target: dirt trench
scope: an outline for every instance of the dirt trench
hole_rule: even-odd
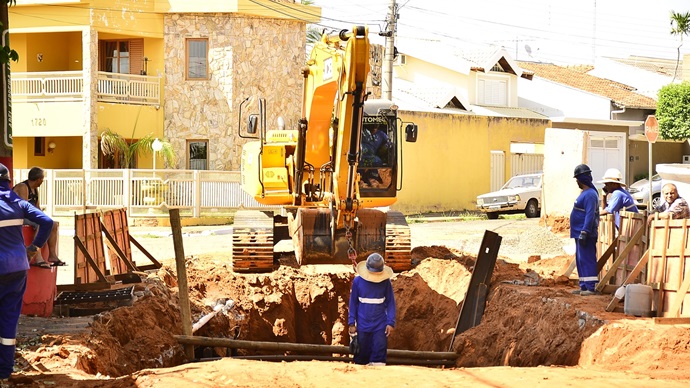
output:
[[[326,273],[317,273],[286,266],[267,274],[235,274],[226,259],[209,256],[187,258],[187,272],[194,320],[211,311],[215,302],[223,297],[235,300],[235,308],[227,315],[217,315],[194,335],[249,340],[338,345],[347,345],[347,307],[353,272],[347,267]],[[577,365],[582,341],[605,323],[561,300],[557,296],[569,294],[566,289],[516,286],[501,281],[524,279],[526,271],[499,258],[492,279],[492,284],[482,324],[456,336],[453,350],[461,354],[456,366],[496,366]],[[131,307],[124,307],[95,316],[89,331],[81,338],[63,338],[47,336],[27,361],[51,366],[64,362],[90,375],[123,376],[144,369],[176,366],[187,362],[183,349],[172,336],[181,334],[177,280],[172,269],[164,267],[135,289],[137,300]],[[417,247],[413,252],[416,268],[396,275],[392,279],[397,305],[397,326],[389,341],[389,348],[428,351],[448,351],[461,306],[476,258],[441,246]],[[549,268],[562,265],[562,260],[551,263],[544,259],[542,269],[535,265],[544,285],[555,286]],[[197,349],[196,358],[229,356],[231,352],[226,348]],[[258,354],[238,349],[234,355]]]

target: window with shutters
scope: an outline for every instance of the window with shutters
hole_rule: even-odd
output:
[[[477,95],[477,103],[480,105],[508,106],[507,96],[508,97],[508,79],[481,78],[478,80]]]
[[[208,68],[208,39],[190,39],[192,38],[186,40],[186,67],[185,72],[187,80],[205,80],[209,79]]]
[[[130,40],[105,40],[99,42],[99,70],[107,72],[126,74],[142,74],[143,70],[143,39],[132,39]]]

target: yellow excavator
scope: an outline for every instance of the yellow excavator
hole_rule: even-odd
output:
[[[239,109],[240,137],[252,139],[243,145],[241,160],[241,187],[261,204],[280,207],[280,211],[239,210],[234,218],[232,261],[234,270],[240,272],[259,272],[273,270],[274,245],[284,239],[292,239],[296,259],[299,264],[355,264],[373,252],[382,253],[388,265],[398,272],[411,268],[411,242],[409,226],[401,212],[388,210],[402,186],[402,127],[405,126],[405,141],[415,142],[417,135],[417,125],[398,120],[397,107],[389,100],[367,100],[366,83],[370,71],[368,27],[356,26],[350,31],[345,30],[333,35],[324,34],[314,46],[307,64],[303,69],[304,87],[302,116],[297,129],[285,129],[281,118],[277,129],[266,129],[266,99],[245,98]],[[252,112],[252,105],[257,105],[258,112]],[[246,121],[241,118],[245,110]]]

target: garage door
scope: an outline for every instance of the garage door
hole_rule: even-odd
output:
[[[626,177],[625,140],[625,134],[619,133],[611,133],[589,132],[589,141],[588,158],[595,184],[598,188],[602,188],[603,184],[595,183],[600,180],[607,169],[612,168],[616,168],[620,170],[623,177]]]
[[[490,190],[493,191],[499,190],[505,182],[505,155],[504,151],[491,151],[491,186]]]

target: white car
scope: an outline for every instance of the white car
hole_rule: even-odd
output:
[[[486,214],[488,219],[497,219],[500,214],[506,214],[525,213],[526,217],[531,218],[539,217],[541,208],[542,173],[537,174],[517,175],[509,180],[500,190],[493,192],[481,195],[477,197],[477,208]]]
[[[638,208],[645,209],[649,199],[649,182],[646,178],[635,182],[628,187],[628,191],[634,199]],[[662,199],[661,197],[662,179],[659,174],[652,175],[652,206],[655,207],[661,204]]]

